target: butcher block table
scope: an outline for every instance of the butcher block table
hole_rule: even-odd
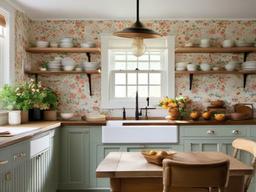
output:
[[[163,192],[162,175],[162,168],[163,167],[148,163],[140,152],[110,152],[106,157],[99,165],[96,171],[97,178],[110,178],[110,186],[112,192]],[[228,158],[230,161],[230,173],[229,186],[227,190],[229,192],[242,192],[243,184],[245,176],[253,174],[253,168],[241,162],[234,158],[223,153],[217,152],[196,152],[192,153],[178,152],[173,156],[173,159],[185,162],[198,163],[208,162],[214,161],[218,159]]]

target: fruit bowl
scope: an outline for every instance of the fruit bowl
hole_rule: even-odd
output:
[[[144,157],[147,161],[149,163],[155,164],[158,165],[160,165],[161,167],[163,159],[167,158],[171,159],[172,157],[176,152],[174,151],[156,151],[153,150],[149,151],[143,151],[141,152]]]

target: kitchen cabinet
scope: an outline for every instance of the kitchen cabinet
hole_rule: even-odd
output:
[[[57,180],[58,176],[56,171],[57,163],[56,157],[53,153],[58,151],[58,141],[57,139],[58,135],[56,131],[51,131],[43,134],[45,135],[50,135],[50,140],[49,147],[32,157],[30,157],[30,141],[26,141],[15,144],[0,150],[0,191],[3,192],[56,192],[57,188]],[[38,138],[42,137],[39,134]]]
[[[89,187],[90,177],[90,143],[89,145],[90,139],[90,129],[83,127],[65,127],[61,129],[61,157],[60,168],[61,166],[60,173],[60,182],[59,189],[85,189]]]

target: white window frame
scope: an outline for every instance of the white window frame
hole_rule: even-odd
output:
[[[101,105],[102,109],[115,109],[124,107],[129,108],[135,108],[135,98],[113,98],[114,86],[113,88],[114,83],[111,83],[114,79],[110,66],[111,60],[110,53],[112,48],[109,45],[109,41],[114,38],[119,38],[113,36],[109,34],[103,34],[101,37],[101,64],[102,68],[101,83]],[[164,49],[164,55],[162,55],[164,64],[164,68],[161,69],[162,73],[162,82],[167,84],[161,84],[162,88],[162,95],[171,97],[175,97],[175,76],[174,72],[175,64],[174,66],[175,58],[175,36],[169,36],[165,37],[166,47],[161,47],[161,49]],[[156,106],[159,102],[159,98],[150,98],[150,104]],[[145,98],[139,98],[140,105],[146,105],[146,101]],[[160,49],[159,47],[155,50]],[[166,90],[163,89],[165,86]]]
[[[6,84],[10,84],[15,82],[15,13],[16,9],[5,1],[1,1],[0,4],[0,14],[4,16],[6,20],[6,25],[5,29],[6,35],[5,39],[6,43],[6,52],[4,53],[6,57],[4,63],[5,65],[0,68],[0,79],[1,77],[3,83]],[[1,84],[0,87],[2,86]]]

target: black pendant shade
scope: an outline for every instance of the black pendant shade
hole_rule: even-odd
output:
[[[152,30],[145,27],[141,21],[140,23],[139,16],[139,0],[137,0],[137,21],[130,27],[124,29],[124,30],[117,32],[114,33],[115,36],[127,38],[137,38],[135,37],[144,38],[158,38],[162,36],[158,33]]]

